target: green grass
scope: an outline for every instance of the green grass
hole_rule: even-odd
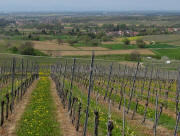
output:
[[[48,78],[41,78],[37,85],[36,89],[33,91],[30,102],[26,108],[26,109],[20,121],[16,132],[18,136],[36,136],[34,135],[41,136],[60,136],[59,124],[56,120],[55,115],[56,115],[55,110],[56,110],[54,104],[53,99],[50,93],[50,80],[49,82]]]
[[[163,48],[161,49],[168,48],[177,48],[179,46],[167,44],[160,43],[158,44],[150,45],[146,45],[146,48]]]
[[[135,49],[139,48],[135,45],[130,45],[116,44],[103,44],[99,46],[113,50],[127,49]]]
[[[130,60],[128,59],[130,55],[126,54],[128,55],[101,55],[95,56],[95,59],[101,59],[111,61],[126,61]],[[83,56],[64,56],[64,58],[80,58],[87,59],[91,59],[91,56],[87,55]]]
[[[75,44],[71,45],[74,47],[88,47],[92,46],[81,42]]]
[[[41,50],[34,49],[32,57],[33,56],[48,56],[48,55],[40,51]],[[7,50],[8,51],[4,53],[8,53],[17,54],[24,55],[22,54],[21,53],[21,52],[17,50],[18,51],[14,51],[13,48],[10,48]]]
[[[162,43],[169,43],[170,44],[176,41],[177,42],[179,42],[180,40],[180,34],[168,34],[166,35],[153,35],[143,36],[142,38],[145,40],[150,41],[154,41]],[[179,45],[178,43],[177,45]]]
[[[6,53],[7,52],[7,48],[3,45],[0,45],[0,53]]]
[[[120,55],[116,54],[111,54],[113,55],[99,55],[95,56],[95,59],[103,59],[104,61],[108,60],[106,61],[117,61],[115,62],[120,61],[127,61],[134,62],[136,61],[132,61],[130,58],[130,54],[118,54]],[[91,59],[91,56],[86,55],[84,56],[64,56],[64,58],[80,58],[87,59]],[[158,60],[159,56],[157,55],[141,55],[141,57],[149,57],[149,56],[153,58],[157,58]]]
[[[35,56],[48,56],[48,55],[40,51],[41,50],[34,49]]]
[[[7,53],[7,45],[6,47],[7,41],[3,40],[0,40],[0,53]]]
[[[102,47],[114,50],[127,49],[137,49],[138,48],[137,45],[130,45],[116,44],[104,44],[100,46]],[[160,48],[164,49],[165,48],[176,48],[179,46],[167,44],[160,43],[158,44],[150,45],[146,45],[145,48]]]
[[[170,58],[171,59],[178,59],[179,61],[180,57],[180,48],[175,48],[177,49],[154,49],[154,52],[158,55],[162,56],[166,56]]]
[[[11,49],[14,47],[15,47],[19,48],[22,43],[24,43],[24,41],[12,40],[4,40],[0,41],[0,53],[7,53],[20,54],[20,52],[18,51],[15,52]],[[36,49],[34,49],[34,52],[35,56],[48,56],[46,54]],[[10,46],[9,48],[7,45],[8,43]]]
[[[98,46],[105,48],[107,48],[111,50],[120,50],[135,49],[142,49],[140,48],[136,45],[131,45],[117,44],[101,44]],[[162,48],[160,49],[169,48],[176,48],[179,46],[169,44],[157,43],[159,44],[150,45],[146,45],[145,48],[153,48],[151,49],[158,48]],[[91,44],[79,43],[77,43],[72,46],[74,47],[85,47],[92,46]]]
[[[99,47],[107,48],[112,50],[116,50],[129,49],[137,49],[138,48],[137,45],[131,45],[117,44],[98,44],[100,45],[94,47],[96,47],[101,46]],[[80,42],[75,44],[74,43],[73,47],[93,47],[93,45],[90,43],[86,43]]]
[[[44,41],[50,40],[59,39],[59,38],[64,40],[65,41],[69,39],[72,39],[73,37],[74,36],[67,35],[63,34],[65,35],[56,35],[50,34],[48,35],[40,34],[38,35],[31,35],[35,38],[39,38],[37,41]],[[25,41],[30,40],[26,34],[26,36],[20,35],[15,35],[11,36],[7,36],[6,35],[5,40],[20,41]],[[34,38],[35,42],[36,40]]]

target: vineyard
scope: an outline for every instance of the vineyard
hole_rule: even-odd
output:
[[[80,135],[85,136],[154,136],[176,136],[180,135],[179,127],[180,115],[180,74],[179,70],[175,71],[171,71],[151,65],[144,66],[139,63],[132,67],[113,62],[97,60],[93,53],[91,60],[81,59],[70,59],[60,58],[51,63],[37,62],[37,59],[19,58],[9,58],[6,60],[1,60],[0,67],[0,126],[0,135],[5,136],[33,136],[37,135],[44,136],[72,136],[76,136]]]

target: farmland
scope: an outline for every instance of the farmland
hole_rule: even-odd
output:
[[[127,18],[127,14],[123,13],[120,14],[114,13],[103,15],[99,13],[94,14],[88,13],[88,15],[74,14],[67,13],[61,14],[40,14],[37,16],[32,13],[31,16],[26,17],[25,14],[18,14],[8,16],[8,14],[1,17],[1,22],[2,22],[0,30],[1,33],[0,38],[0,53],[9,53],[27,55],[60,57],[61,56],[90,56],[93,49],[96,53],[96,55],[105,55],[109,56],[114,55],[127,55],[131,56],[132,52],[137,52],[141,55],[149,56],[154,55],[157,59],[159,54],[156,52],[154,48],[178,48],[179,43],[179,29],[178,25],[179,21],[177,14],[168,14],[169,16],[163,14],[160,16],[153,13],[151,17],[146,14],[135,16],[130,13]],[[28,50],[25,46],[31,46],[27,48],[34,48],[34,50]],[[180,59],[172,54],[171,58]],[[64,14],[70,16],[71,19],[65,17]],[[138,39],[142,39],[139,44],[137,43]],[[98,18],[96,14],[100,16]]]
[[[162,56],[166,56],[170,58],[171,59],[179,59],[180,57],[180,49],[155,49],[156,52]]]
[[[157,35],[159,36],[155,35],[149,36],[145,36],[142,38],[148,41],[154,41],[164,43],[176,45],[180,45],[180,41],[179,43],[180,39],[179,41],[180,35],[178,34],[174,35]]]

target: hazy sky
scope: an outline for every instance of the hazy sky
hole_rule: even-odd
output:
[[[85,10],[87,11],[92,10],[116,10],[120,11],[129,10],[180,10],[180,0],[0,0],[0,11],[4,10],[15,11],[32,11],[30,10],[37,11],[45,11],[50,10],[57,11],[55,10],[63,11],[63,10],[67,11],[74,10],[78,11]]]

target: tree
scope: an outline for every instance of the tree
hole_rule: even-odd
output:
[[[104,42],[109,41],[112,41],[113,37],[111,36],[104,36],[100,39]]]
[[[130,60],[133,61],[140,61],[141,58],[139,52],[135,51],[131,53],[130,56]]]
[[[14,33],[15,31],[15,35],[16,33],[17,35],[21,34],[18,29],[15,29]]]
[[[68,42],[72,47],[75,43],[79,42],[75,39],[69,39]]]
[[[6,47],[10,48],[12,45],[9,41],[6,43]]]
[[[35,55],[35,51],[33,47],[34,46],[32,42],[27,42],[23,44],[22,44],[19,49],[20,53],[20,54],[25,55]]]
[[[127,38],[125,38],[122,40],[125,45],[129,45],[130,44],[130,40]]]
[[[137,46],[140,48],[145,48],[145,42],[141,39],[137,39],[136,42]]]
[[[126,24],[118,24],[117,27],[118,30],[126,30],[127,28]]]
[[[40,32],[43,34],[47,34],[46,29],[44,29]]]
[[[11,48],[9,49],[13,52],[11,53],[17,53],[18,52],[18,48],[14,46]]]
[[[63,40],[59,38],[60,39],[57,39],[58,44],[60,45],[64,43],[64,41]]]
[[[32,35],[30,33],[28,36],[28,39],[32,39]]]
[[[86,44],[86,46],[89,42],[90,41],[92,40],[91,37],[88,36],[88,35],[84,35],[80,37],[80,40]]]
[[[95,47],[99,45],[99,41],[96,39],[90,41],[90,45]]]

